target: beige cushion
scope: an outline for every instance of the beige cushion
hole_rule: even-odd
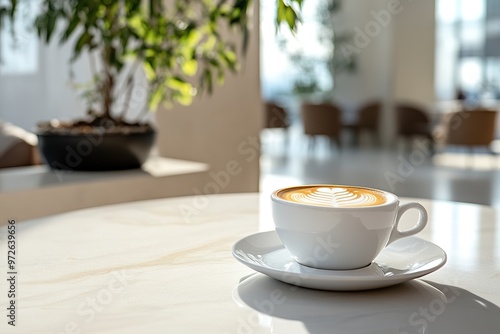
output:
[[[15,167],[25,166],[39,164],[40,161],[37,149],[37,138],[34,134],[12,124],[0,121],[0,168]]]

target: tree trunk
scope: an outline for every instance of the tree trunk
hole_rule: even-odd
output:
[[[111,71],[109,64],[108,65],[109,54],[112,50],[110,48],[106,48],[103,52],[103,59],[104,75],[102,91],[102,118],[112,119],[111,110],[113,103],[113,93],[115,81],[114,75]]]
[[[113,102],[113,97],[114,79],[110,72],[108,70],[105,74],[103,94],[103,115],[101,115],[105,118],[111,119],[112,118],[111,114],[111,110]]]

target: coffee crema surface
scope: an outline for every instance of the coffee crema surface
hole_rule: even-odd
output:
[[[303,187],[290,188],[278,192],[277,196],[282,199],[297,203],[311,205],[330,207],[365,207],[381,205],[389,201],[384,193],[379,191],[366,188],[343,186],[307,186]]]

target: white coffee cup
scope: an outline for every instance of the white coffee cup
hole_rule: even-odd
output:
[[[387,245],[401,238],[419,233],[426,225],[428,219],[426,210],[421,204],[413,202],[401,204],[397,196],[388,192],[371,188],[355,186],[335,185],[308,185],[280,189],[272,193],[272,213],[277,233],[286,248],[297,262],[303,265],[319,269],[336,270],[346,270],[362,268],[370,264]],[[400,231],[398,227],[401,216],[409,209],[415,209],[420,213],[415,226],[408,230]]]

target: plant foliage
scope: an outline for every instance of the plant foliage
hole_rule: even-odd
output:
[[[211,1],[194,1],[176,0],[168,8],[163,0],[151,0],[146,3],[141,0],[89,0],[85,1],[71,0],[44,0],[42,12],[37,18],[35,23],[39,36],[48,43],[54,36],[56,23],[61,20],[65,27],[59,35],[59,41],[63,43],[75,36],[72,60],[76,59],[84,52],[98,51],[103,69],[95,78],[97,91],[102,92],[102,111],[105,116],[110,116],[112,105],[115,100],[114,89],[127,61],[132,61],[132,70],[124,79],[124,92],[129,97],[134,86],[134,71],[138,64],[142,66],[149,83],[147,95],[149,109],[156,110],[161,101],[169,103],[174,101],[184,104],[189,104],[196,91],[190,78],[199,72],[201,82],[199,87],[211,92],[214,78],[224,79],[224,69],[236,70],[236,56],[235,45],[221,36],[224,25],[239,28],[244,36],[248,36],[247,19],[249,0],[221,1],[215,3]]]
[[[136,72],[141,67],[147,79],[145,110],[156,110],[161,102],[170,105],[175,102],[188,105],[196,93],[205,91],[211,93],[215,82],[223,82],[226,72],[238,70],[238,55],[237,44],[241,45],[244,54],[249,38],[249,14],[252,0],[46,0],[42,0],[40,10],[33,24],[41,40],[48,44],[56,38],[61,44],[73,42],[71,62],[82,56],[97,57],[98,61],[94,71],[92,83],[84,86],[83,96],[87,98],[90,113],[106,118],[122,118],[126,112],[137,79]],[[277,26],[285,24],[292,30],[297,29],[298,13],[303,0],[275,0],[279,3],[276,20]],[[4,17],[14,18],[17,4],[21,0],[11,0],[0,6],[0,26]],[[125,101],[122,111],[116,111],[119,98]],[[236,37],[230,33],[236,31]]]

